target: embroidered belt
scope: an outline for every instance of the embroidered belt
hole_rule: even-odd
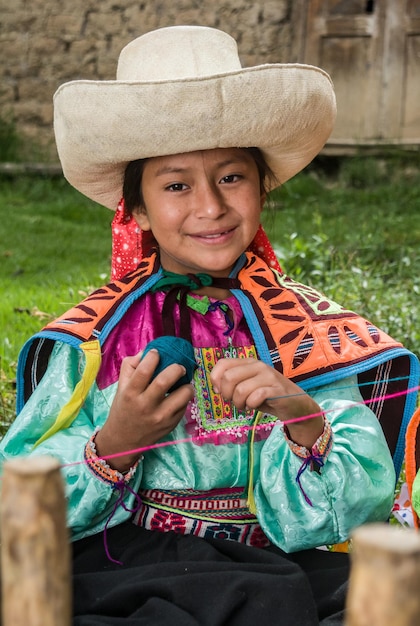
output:
[[[151,530],[163,532],[173,531],[182,534],[191,534],[206,538],[220,538],[232,540],[263,548],[271,544],[263,532],[255,516],[251,514],[248,508],[243,488],[233,488],[207,491],[183,490],[178,491],[160,490],[140,490],[139,494],[142,500],[142,505],[133,520],[135,524]]]

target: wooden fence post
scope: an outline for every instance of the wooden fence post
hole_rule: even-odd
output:
[[[420,534],[413,529],[398,527],[387,524],[371,524],[359,528],[353,532],[351,559],[352,564],[347,601],[346,626],[419,626],[420,622]]]
[[[4,464],[1,499],[1,515],[2,626],[71,626],[70,546],[66,525],[66,510],[64,492],[58,461],[50,457],[15,458]]]

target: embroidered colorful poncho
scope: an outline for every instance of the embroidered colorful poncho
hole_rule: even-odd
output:
[[[298,384],[307,391],[352,375],[357,375],[363,397],[380,421],[393,456],[396,469],[399,474],[404,454],[406,427],[415,407],[415,393],[404,394],[418,383],[418,363],[416,357],[367,320],[333,302],[314,289],[296,282],[276,269],[271,268],[254,252],[246,252],[238,261],[230,277],[236,278],[236,288],[231,289],[241,306],[253,337],[259,358]],[[22,408],[45,371],[53,342],[59,339],[86,353],[87,365],[82,386],[87,392],[98,371],[100,364],[100,352],[114,326],[118,324],[133,302],[149,291],[162,275],[158,253],[153,251],[139,263],[138,269],[124,277],[95,291],[82,302],[47,326],[26,344],[21,354],[18,369],[18,411]],[[83,401],[80,387],[72,400],[58,427],[65,427],[74,418]]]

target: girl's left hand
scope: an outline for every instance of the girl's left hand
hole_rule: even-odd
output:
[[[229,359],[225,358],[219,360],[213,369],[210,377],[215,392],[220,393],[225,400],[230,401],[239,409],[254,409],[274,416],[285,422],[298,418],[309,416],[306,420],[288,423],[287,427],[291,438],[296,444],[311,448],[324,429],[324,417],[318,404],[297,385],[273,368],[261,361],[252,358],[240,359]]]

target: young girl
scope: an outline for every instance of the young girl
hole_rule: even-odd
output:
[[[315,548],[346,541],[354,527],[373,520],[387,520],[390,512],[405,425],[415,403],[411,395],[398,394],[388,405],[383,396],[416,385],[418,372],[416,358],[370,323],[282,273],[259,221],[267,192],[304,168],[322,148],[334,125],[335,101],[330,79],[320,68],[280,64],[241,69],[234,40],[219,30],[193,26],[162,29],[137,38],[121,52],[116,82],[77,81],[63,85],[55,94],[55,132],[63,170],[70,183],[91,198],[114,210],[120,201],[113,228],[120,247],[113,250],[115,279],[51,324],[24,346],[19,363],[18,417],[1,444],[3,460],[19,454],[47,454],[60,457],[68,498],[68,521],[74,541],[74,624],[111,624],[248,625],[256,623],[307,626],[342,623],[348,556]],[[156,337],[162,339],[158,349],[148,346]],[[187,340],[180,348],[175,337]]]

